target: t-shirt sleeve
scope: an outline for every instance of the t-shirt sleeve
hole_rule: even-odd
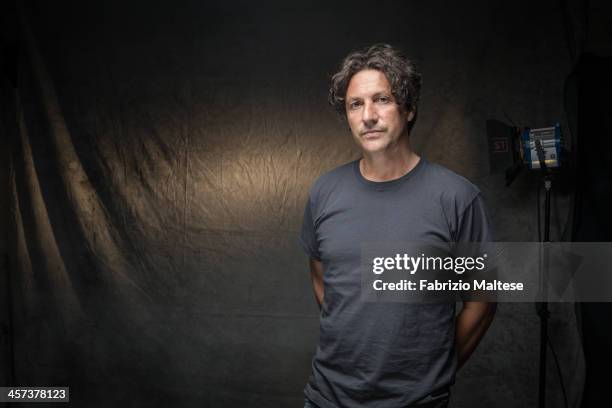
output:
[[[457,223],[457,228],[455,240],[457,242],[489,242],[493,240],[489,219],[485,208],[484,201],[480,193],[478,193],[475,197],[459,216]]]
[[[320,255],[316,236],[316,232],[314,220],[311,205],[311,198],[309,197],[306,203],[301,231],[298,240],[305,253],[311,258],[320,261],[321,256]]]
[[[458,226],[456,240],[459,245],[461,255],[473,257],[486,257],[485,268],[471,276],[475,279],[481,279],[486,277],[489,280],[495,279],[498,274],[496,267],[497,260],[493,246],[493,238],[489,219],[482,196],[479,192],[477,195],[460,215],[458,221]],[[495,302],[496,298],[495,294],[481,292],[479,291],[472,291],[468,293],[461,291],[461,296],[463,300],[482,301]]]

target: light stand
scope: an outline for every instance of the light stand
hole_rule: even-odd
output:
[[[548,338],[548,321],[550,313],[548,312],[547,292],[549,265],[549,249],[547,243],[550,243],[550,203],[552,183],[552,176],[545,162],[545,153],[539,139],[535,143],[537,154],[543,176],[545,192],[545,212],[544,235],[542,242],[544,243],[543,264],[543,268],[541,271],[541,283],[542,293],[544,301],[536,303],[536,307],[537,313],[540,319],[540,351],[539,374],[539,408],[545,408],[546,384],[546,366]]]
[[[539,255],[539,265],[540,290],[538,299],[543,300],[535,303],[536,312],[540,320],[540,347],[538,400],[540,408],[545,408],[546,398],[546,387],[547,349],[549,345],[548,334],[548,322],[550,314],[548,308],[548,296],[549,254],[552,182],[554,169],[559,170],[566,154],[562,137],[560,124],[543,128],[525,128],[521,131],[516,127],[511,127],[501,122],[493,120],[487,120],[487,134],[489,142],[489,156],[492,173],[500,173],[505,166],[505,186],[510,186],[524,167],[531,170],[540,170],[545,190],[545,210],[544,233],[543,238],[540,229],[540,205],[538,188],[538,239],[541,243]],[[562,390],[564,390],[563,381],[559,372]]]

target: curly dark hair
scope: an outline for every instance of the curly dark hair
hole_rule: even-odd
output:
[[[350,80],[358,72],[367,69],[373,69],[381,71],[390,83],[392,93],[398,104],[407,110],[415,112],[415,117],[412,122],[416,119],[417,105],[419,99],[422,79],[414,63],[407,58],[402,51],[390,45],[381,43],[350,53],[343,61],[338,72],[332,76],[328,99],[333,108],[342,116],[346,117],[345,97]]]

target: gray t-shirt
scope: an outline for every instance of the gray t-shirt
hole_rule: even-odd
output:
[[[417,304],[387,302],[367,303],[361,299],[361,242],[385,241],[410,242],[467,242],[488,241],[490,237],[489,226],[480,191],[466,179],[443,167],[429,162],[422,158],[413,170],[398,179],[382,182],[375,182],[365,179],[360,172],[358,159],[328,172],[317,179],[310,190],[299,241],[304,250],[311,258],[321,261],[324,267],[324,298],[320,315],[320,339],[312,364],[312,373],[304,391],[307,397],[322,408],[355,407],[399,408],[404,407],[453,384],[456,368],[456,355],[454,343],[455,319],[455,303]]]

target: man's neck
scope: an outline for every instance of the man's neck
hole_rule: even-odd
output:
[[[394,148],[372,154],[363,152],[363,157],[360,161],[360,170],[363,177],[371,181],[375,181],[379,182],[393,180],[401,177],[411,171],[420,161],[420,157],[410,149],[408,142]]]

